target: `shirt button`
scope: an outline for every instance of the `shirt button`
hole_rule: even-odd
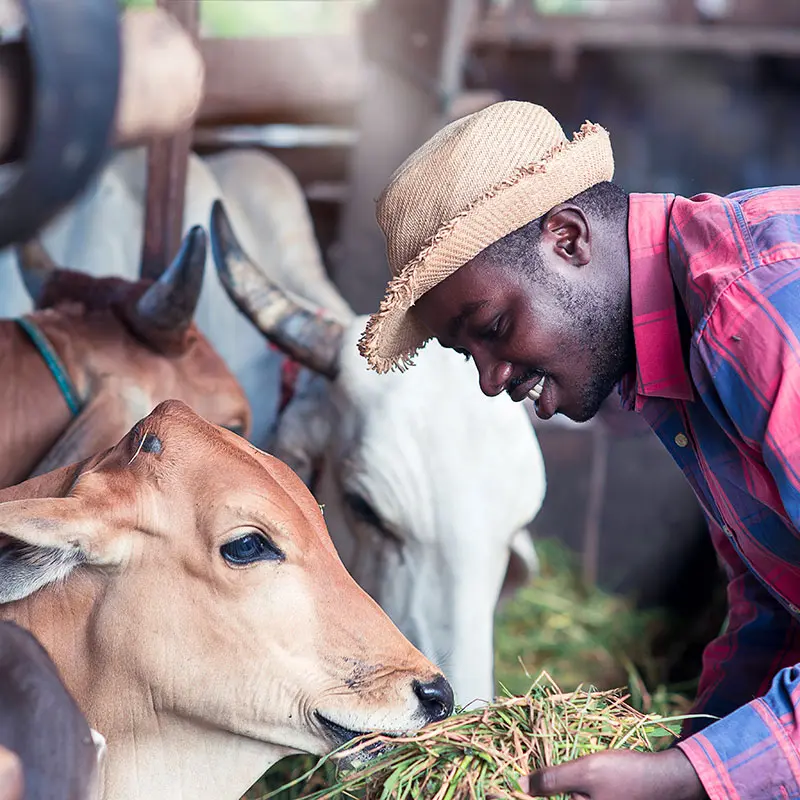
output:
[[[788,607],[791,613],[796,615],[800,614],[800,609],[796,605],[790,604]]]
[[[728,525],[723,525],[723,531],[728,538],[733,538],[733,532],[730,527],[726,526]]]
[[[677,446],[683,448],[688,445],[688,439],[682,432],[676,435],[674,440]]]

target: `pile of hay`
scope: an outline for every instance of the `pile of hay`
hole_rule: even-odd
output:
[[[681,719],[642,714],[625,703],[627,698],[618,691],[579,690],[564,694],[547,673],[542,673],[526,694],[498,699],[490,705],[468,711],[462,711],[443,721],[425,727],[414,736],[397,738],[379,735],[360,737],[319,762],[311,771],[279,789],[262,796],[264,800],[290,796],[319,800],[354,798],[361,800],[473,800],[485,800],[491,796],[507,800],[528,800],[520,781],[533,770],[599,751],[618,748],[646,751],[661,749],[677,735]],[[332,761],[357,765],[334,771]],[[325,788],[308,791],[310,782],[328,784]],[[293,792],[305,783],[305,790],[298,794]]]
[[[495,673],[498,683],[513,694],[523,694],[531,684],[532,677],[545,670],[563,686],[592,685],[605,689],[631,684],[632,672],[638,673],[652,690],[661,682],[667,667],[654,657],[656,637],[663,633],[668,621],[661,611],[637,609],[632,599],[584,583],[575,555],[559,542],[544,539],[536,544],[541,564],[540,572],[497,612],[495,623]],[[643,712],[652,710],[638,706]]]

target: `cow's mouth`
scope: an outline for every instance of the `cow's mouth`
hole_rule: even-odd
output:
[[[326,717],[317,711],[315,715],[320,722],[337,745],[342,745],[352,740],[369,732],[365,731],[356,731],[342,726]]]
[[[337,748],[341,747],[359,737],[371,734],[380,733],[386,736],[401,736],[401,732],[371,731],[356,731],[339,725],[318,712],[314,712],[317,718],[329,735]],[[372,742],[368,744],[357,745],[355,751],[347,749],[335,758],[343,768],[353,768],[366,763],[384,751],[389,745],[379,742]]]

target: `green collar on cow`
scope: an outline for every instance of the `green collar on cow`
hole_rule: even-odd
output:
[[[77,391],[63,363],[52,345],[40,329],[30,317],[24,316],[15,320],[28,335],[38,350],[55,380],[72,414],[76,416],[81,412],[82,404]]]

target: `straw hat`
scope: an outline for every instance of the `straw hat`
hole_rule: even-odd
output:
[[[413,365],[412,357],[433,336],[413,314],[414,302],[494,242],[539,217],[558,204],[613,176],[614,162],[608,132],[600,126],[587,121],[569,141],[555,118],[543,107],[526,102],[504,101],[452,122],[439,131],[398,168],[378,200],[376,218],[386,237],[391,279],[378,312],[371,317],[360,340],[359,351],[378,373]]]

